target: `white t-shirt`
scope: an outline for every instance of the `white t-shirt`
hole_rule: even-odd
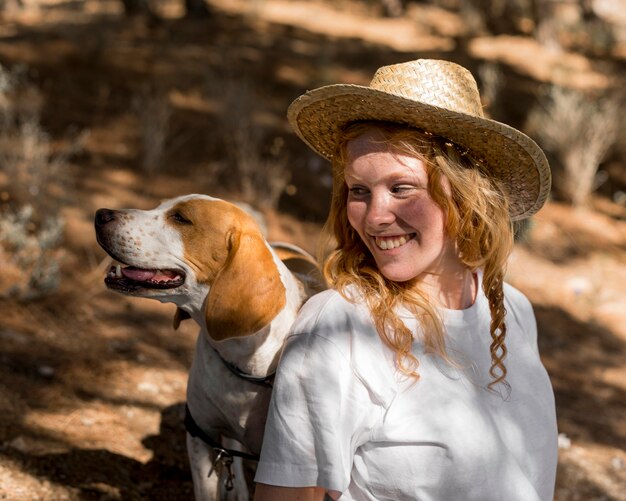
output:
[[[491,365],[488,302],[481,290],[473,306],[465,310],[440,310],[447,334],[447,352],[457,363],[456,368],[435,355],[425,354],[421,342],[414,342],[414,354],[418,357],[420,381],[405,378],[394,367],[394,353],[382,343],[366,307],[348,302],[338,292],[329,290],[312,297],[302,309],[281,358],[267,421],[263,447],[255,481],[287,487],[320,486],[335,492],[333,497],[350,500],[531,501],[553,499],[557,459],[557,433],[553,389],[538,354],[536,322],[530,303],[521,292],[505,284],[508,355],[505,360],[511,392],[502,396],[486,390]],[[418,333],[418,322],[409,315],[401,315],[408,328]]]

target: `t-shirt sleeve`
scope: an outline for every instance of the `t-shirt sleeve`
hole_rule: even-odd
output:
[[[269,410],[260,462],[258,466],[255,481],[268,484],[289,487],[319,486],[334,491],[343,492],[349,485],[354,452],[359,445],[367,440],[371,421],[375,416],[377,406],[373,405],[363,384],[353,373],[348,356],[331,340],[311,332],[291,336],[286,343],[277,374]]]
[[[532,305],[528,298],[522,292],[506,283],[505,292],[507,315],[512,315],[514,319],[520,326],[527,340],[535,352],[539,353],[538,344],[538,332],[536,319]]]

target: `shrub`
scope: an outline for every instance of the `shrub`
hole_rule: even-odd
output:
[[[48,293],[56,289],[60,280],[61,245],[64,223],[60,210],[66,192],[67,168],[67,156],[73,151],[69,150],[53,156],[50,139],[39,124],[42,99],[39,90],[27,80],[25,67],[15,67],[10,71],[0,66],[0,163],[4,177],[0,176],[0,259],[2,263],[2,271],[0,279],[0,296],[28,300]],[[78,148],[82,138],[73,144],[72,148]]]
[[[63,255],[59,245],[62,241],[64,222],[60,216],[54,215],[47,217],[36,216],[32,205],[25,205],[14,211],[6,210],[0,213],[0,257],[3,262],[3,272],[0,282],[0,295],[25,300],[34,299],[57,289],[60,281],[60,262]]]
[[[557,195],[575,206],[584,205],[596,187],[596,177],[599,166],[615,142],[619,128],[621,104],[624,100],[619,93],[610,93],[600,98],[595,98],[580,91],[553,85],[549,91],[530,112],[527,123],[527,130],[553,157],[554,188]]]
[[[170,128],[170,122],[172,110],[167,93],[164,90],[145,88],[134,98],[134,106],[139,122],[139,131],[142,156],[141,165],[144,172],[150,177],[162,168],[165,150]]]
[[[285,190],[290,180],[290,174],[287,167],[288,158],[285,151],[283,138],[275,134],[267,124],[262,123],[263,111],[260,104],[264,101],[259,98],[259,89],[253,86],[251,81],[239,79],[233,76],[227,76],[219,79],[210,79],[209,93],[212,98],[219,103],[217,127],[224,142],[225,164],[218,176],[227,181],[228,187],[241,193],[243,201],[260,208],[276,208],[280,197]],[[211,131],[211,136],[215,138],[215,131]]]

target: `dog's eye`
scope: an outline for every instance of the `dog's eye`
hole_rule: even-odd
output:
[[[182,224],[192,224],[190,220],[185,217],[179,212],[173,212],[170,217],[176,222]]]

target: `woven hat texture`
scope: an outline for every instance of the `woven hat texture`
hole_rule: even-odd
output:
[[[288,120],[299,137],[311,148],[330,161],[336,149],[340,129],[348,123],[365,120],[394,122],[408,125],[448,139],[463,149],[470,150],[475,158],[480,158],[488,173],[501,182],[509,198],[511,219],[517,220],[529,217],[540,209],[549,194],[551,179],[550,169],[544,153],[534,141],[521,132],[507,125],[484,117],[478,88],[475,80],[468,70],[452,62],[441,60],[422,59],[394,65],[381,67],[374,76],[369,86],[342,84],[325,86],[308,92],[293,101],[288,110]]]

